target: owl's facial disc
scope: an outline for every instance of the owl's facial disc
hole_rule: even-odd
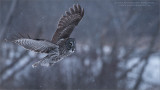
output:
[[[75,50],[75,40],[71,38],[67,40],[66,44],[67,48],[69,51],[70,52],[72,52],[72,54]]]
[[[75,46],[74,41],[70,41],[69,44],[70,49],[73,53],[75,50]]]

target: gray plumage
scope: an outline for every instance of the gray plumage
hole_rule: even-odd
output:
[[[82,18],[84,14],[84,9],[81,8],[80,5],[73,5],[73,8],[70,8],[70,11],[66,11],[66,15],[63,15],[60,19],[57,29],[54,35],[53,36],[51,41],[38,39],[22,38],[13,41],[17,44],[22,46],[26,49],[31,50],[35,52],[43,53],[47,53],[47,55],[39,61],[32,65],[34,67],[38,66],[36,65],[47,66],[51,66],[55,63],[61,60],[69,55],[70,55],[74,52],[76,47],[75,46],[75,39],[73,38],[69,38],[72,32],[76,25],[78,25],[78,24]]]

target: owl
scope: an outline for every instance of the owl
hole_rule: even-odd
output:
[[[62,16],[59,21],[56,31],[53,36],[51,40],[40,39],[22,38],[17,39],[13,41],[15,43],[25,48],[26,49],[36,52],[41,53],[46,53],[47,55],[43,58],[41,59],[37,62],[32,65],[33,68],[38,66],[38,65],[42,66],[46,66],[46,67],[54,65],[57,62],[61,60],[75,52],[76,46],[76,42],[74,38],[70,38],[71,33],[81,20],[84,15],[84,10],[78,3],[77,5],[73,5],[73,8],[70,8],[70,10],[65,12],[65,15]]]

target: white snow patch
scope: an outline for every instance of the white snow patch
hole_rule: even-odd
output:
[[[111,53],[112,48],[106,45],[103,47],[103,53],[106,55]]]
[[[142,62],[139,64],[137,64],[139,65],[135,67],[132,71],[133,72],[130,72],[126,75],[129,77],[133,78],[137,78],[137,76],[138,76],[141,69],[144,64],[144,61]]]
[[[131,59],[130,59],[128,63],[127,64],[127,68],[131,68],[135,63],[139,62],[140,57],[139,59],[139,57],[135,57]]]
[[[94,75],[94,76],[98,76],[101,71],[102,66],[102,62],[99,57],[93,64],[91,70]]]
[[[119,53],[118,57],[121,58],[125,55],[126,52],[124,47],[120,47],[119,52]]]
[[[143,77],[142,77],[145,82],[152,83],[154,86],[154,84],[156,85],[160,85],[160,56],[156,56],[154,55],[150,57],[149,60],[147,67],[146,66],[145,70],[143,74]],[[137,67],[132,70],[132,72],[128,73],[127,76],[134,79],[133,81],[134,83],[136,79],[139,75],[139,69],[140,71],[143,65],[144,65],[144,61],[140,63]],[[133,65],[137,62],[138,62],[139,59],[137,58],[133,58],[133,60],[130,60],[128,64],[127,63],[127,68],[133,67],[131,66]],[[142,83],[142,86],[139,88],[144,89],[148,87],[148,84],[146,83]]]
[[[21,62],[18,62],[16,66],[15,65],[14,70],[18,69],[18,68],[23,66],[25,64],[30,60],[30,57],[28,56],[26,56],[19,61]]]
[[[160,85],[160,57],[158,56],[151,56],[149,59],[149,64],[147,66],[143,75],[144,80],[154,83],[156,83]]]
[[[4,80],[8,78],[8,76],[9,76],[14,72],[12,70],[8,70],[2,77],[2,80]]]

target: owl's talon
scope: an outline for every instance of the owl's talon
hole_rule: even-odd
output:
[[[37,62],[31,66],[34,68],[36,68],[38,66],[39,62]]]
[[[33,63],[32,68],[36,68],[38,66],[34,64]]]
[[[32,68],[36,68],[37,67],[34,63],[32,66]]]

